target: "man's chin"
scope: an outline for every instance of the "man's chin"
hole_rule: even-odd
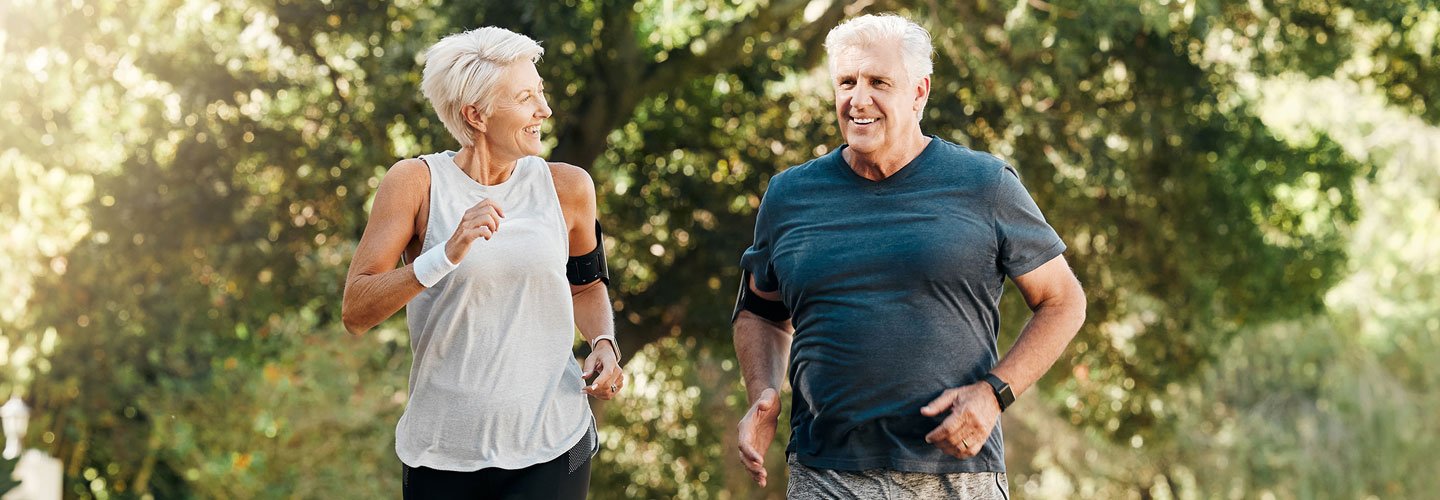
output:
[[[866,154],[872,153],[880,148],[883,143],[883,141],[866,137],[856,137],[857,140],[848,142],[847,146],[853,153]]]

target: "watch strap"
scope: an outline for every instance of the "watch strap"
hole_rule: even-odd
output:
[[[993,373],[987,373],[982,379],[991,386],[1001,412],[1003,412],[1014,402],[1014,396],[1009,384],[1001,379]]]

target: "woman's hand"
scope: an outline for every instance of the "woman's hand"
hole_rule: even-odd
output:
[[[466,211],[452,236],[447,242],[445,248],[446,257],[453,263],[459,263],[464,258],[473,242],[478,238],[490,239],[498,229],[499,222],[504,218],[503,209],[492,199],[486,198]]]
[[[624,387],[624,374],[619,365],[613,345],[601,345],[597,344],[582,365],[584,372],[581,376],[590,383],[583,389],[585,393],[603,400],[610,400]],[[611,342],[607,339],[600,342]]]

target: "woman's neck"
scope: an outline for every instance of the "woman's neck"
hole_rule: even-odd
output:
[[[454,160],[458,167],[467,175],[482,185],[496,185],[505,182],[513,174],[518,158],[505,158],[495,154],[482,144],[478,143],[471,146],[462,147],[455,157]]]

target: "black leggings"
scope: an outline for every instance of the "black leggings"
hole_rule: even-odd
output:
[[[551,461],[516,470],[489,468],[467,472],[444,471],[425,467],[414,467],[404,466],[403,487],[404,500],[457,499],[537,499],[582,500],[586,498],[591,471],[591,464],[588,458],[571,473],[568,460],[569,452]]]

